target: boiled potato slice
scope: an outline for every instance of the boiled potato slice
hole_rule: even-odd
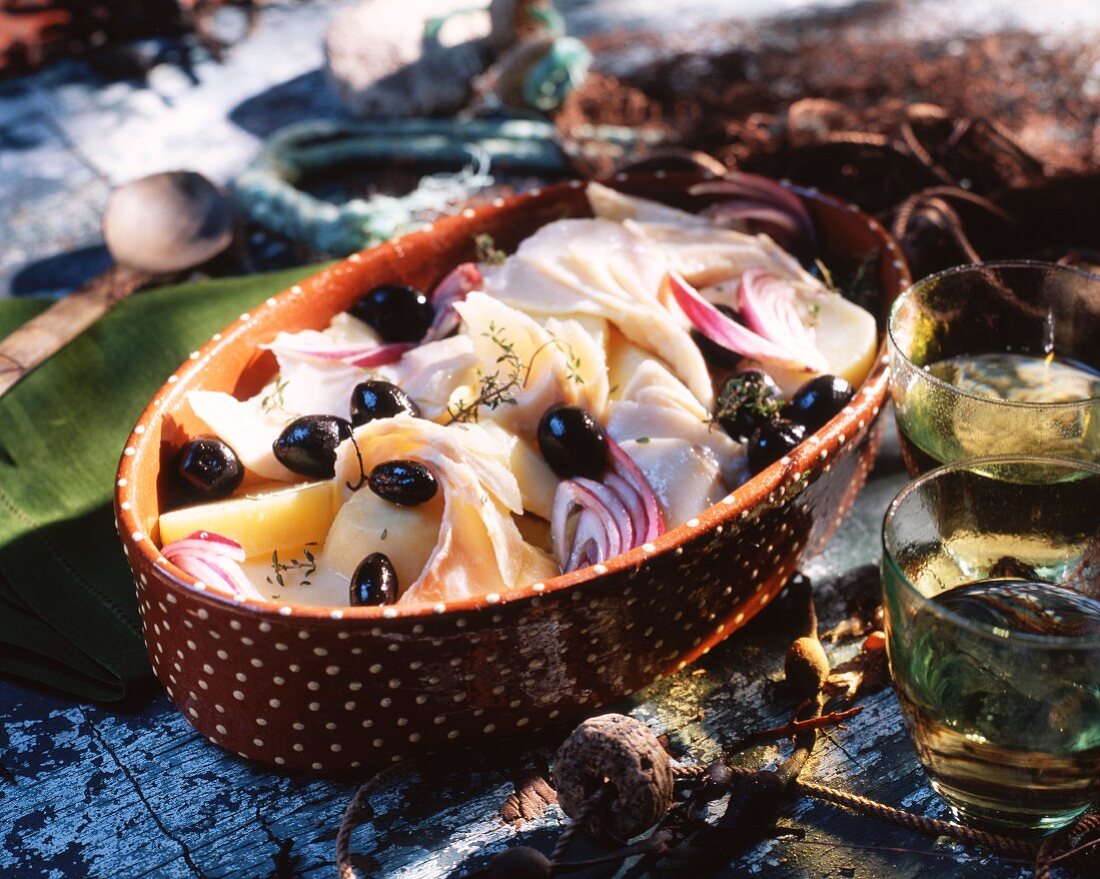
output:
[[[875,319],[870,313],[839,295],[827,295],[817,299],[820,309],[816,315],[817,323],[815,338],[816,343],[829,365],[831,374],[844,378],[854,387],[858,387],[866,377],[874,363],[879,341]]]
[[[552,512],[554,495],[560,480],[536,448],[491,420],[480,421],[481,428],[499,439],[502,446],[510,449],[508,466],[515,477],[521,493],[523,509],[549,521]]]
[[[522,440],[518,440],[513,446],[509,462],[510,468],[515,476],[521,492],[524,508],[547,520],[551,517],[554,497],[559,480],[540,453]]]
[[[230,499],[183,508],[163,514],[160,518],[160,533],[162,545],[183,538],[197,531],[206,530],[237,541],[243,546],[246,556],[270,555],[273,550],[315,542],[319,544],[329,531],[341,502],[339,490],[334,480],[273,488]]]
[[[817,307],[813,316],[816,344],[828,365],[827,372],[845,379],[857,389],[873,366],[878,347],[878,336],[876,322],[870,313],[837,294],[829,293],[814,297],[812,301]],[[765,370],[777,383],[785,397],[789,398],[813,375],[795,370],[787,370],[769,364],[757,367]],[[753,367],[747,360],[742,368]]]
[[[364,558],[374,552],[384,553],[394,566],[402,591],[412,584],[420,575],[438,541],[443,509],[443,495],[440,491],[428,502],[415,506],[401,506],[388,502],[364,487],[351,496],[338,513],[326,538],[320,560],[322,565],[349,578]]]
[[[288,567],[278,571],[274,568],[271,554],[249,558],[240,567],[265,599],[300,606],[340,607],[349,605],[349,585],[348,578],[319,564],[311,565],[305,553],[315,551],[317,547],[300,546],[295,548],[281,548],[277,551],[279,562]],[[278,572],[284,581],[280,584],[276,578]]]

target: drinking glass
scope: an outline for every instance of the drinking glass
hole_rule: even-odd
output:
[[[1086,462],[1040,458],[994,457],[956,463],[934,469],[907,486],[891,504],[884,519],[882,572],[888,656],[896,691],[921,762],[932,785],[962,821],[979,825],[1040,831],[1063,827],[1100,798],[1100,466]]]
[[[1100,461],[1100,276],[1062,265],[1022,261],[963,266],[924,278],[899,297],[890,313],[888,343],[891,362],[891,387],[904,461],[914,476],[942,463],[985,455],[1011,454],[1036,455]]]

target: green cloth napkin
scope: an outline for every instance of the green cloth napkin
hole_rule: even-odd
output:
[[[315,266],[270,274],[171,287],[139,294],[119,304],[96,324],[0,398],[0,673],[44,683],[87,700],[119,700],[151,676],[141,635],[133,581],[113,527],[112,498],[116,466],[129,432],[150,398],[190,352],[243,311],[317,270]],[[48,306],[48,301],[0,301],[0,338]]]

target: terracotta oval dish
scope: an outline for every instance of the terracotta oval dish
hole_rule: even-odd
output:
[[[173,457],[186,439],[205,431],[184,401],[188,391],[226,390],[243,399],[257,392],[274,375],[274,358],[259,347],[281,330],[320,329],[375,285],[397,281],[428,290],[458,263],[474,258],[475,234],[486,233],[508,252],[541,225],[566,216],[591,216],[582,182],[573,182],[493,202],[356,255],[268,300],[214,336],[170,377],[136,424],[119,465],[115,503],[119,534],[134,574],[148,652],[156,676],[188,720],[211,741],[253,760],[300,769],[336,771],[371,765],[452,745],[478,745],[534,729],[637,690],[686,666],[753,617],[782,587],[802,558],[816,552],[834,531],[863,484],[878,446],[888,377],[883,352],[850,403],[815,435],[695,519],[609,561],[519,589],[450,603],[333,609],[222,597],[173,566],[158,551],[158,522]],[[831,265],[864,266],[880,328],[888,305],[910,279],[898,248],[879,224],[839,200],[792,187],[814,218],[820,251]],[[624,192],[697,210],[704,202],[684,195],[700,174],[618,175],[609,184]]]

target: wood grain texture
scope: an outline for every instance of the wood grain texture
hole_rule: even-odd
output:
[[[76,706],[47,694],[4,681],[0,690],[0,874],[5,877],[107,877],[309,879],[334,876],[335,833],[342,810],[362,778],[312,777],[272,772],[220,750],[195,733],[162,693],[122,710]],[[523,843],[550,850],[564,819],[556,803],[531,822],[505,822],[500,807],[568,732],[568,724],[541,737],[490,752],[448,754],[434,760],[431,780],[412,779],[380,793],[371,803],[372,816],[352,837],[356,866],[364,876],[421,879],[460,876],[508,844]],[[633,714],[667,737],[673,752],[697,761],[713,757],[720,746],[756,729],[786,722],[791,708],[781,683],[786,604],[780,598],[758,619],[687,670],[609,708]],[[953,844],[944,844],[804,799],[780,819],[781,835],[758,844],[741,862],[714,875],[722,878],[757,874],[780,879],[846,878],[1026,879],[1030,867]],[[891,689],[860,700],[865,710],[843,730],[830,730],[813,756],[806,778],[934,817],[948,817],[919,768]],[[852,586],[842,575],[879,558],[879,525],[886,504],[905,481],[891,429],[878,469],[836,538],[804,569],[816,579],[823,629],[842,619]],[[742,765],[762,765],[780,755],[783,744],[768,744],[743,753]],[[860,641],[849,639],[828,648],[834,666],[856,653]]]

